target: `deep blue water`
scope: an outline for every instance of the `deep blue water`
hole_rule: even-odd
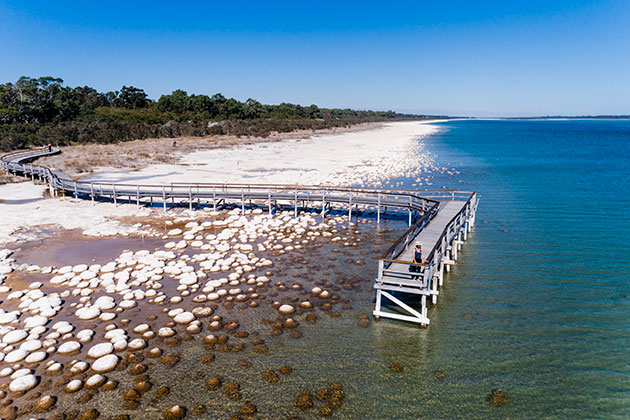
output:
[[[454,372],[462,386],[477,384],[483,389],[496,386],[506,390],[513,401],[492,414],[514,418],[630,418],[630,220],[630,121],[458,121],[441,124],[442,132],[426,141],[429,149],[437,154],[439,162],[456,167],[461,173],[446,186],[477,190],[481,198],[476,228],[444,293],[454,298],[454,302],[441,302],[430,331],[443,359],[457,367]],[[464,392],[460,403],[455,396],[452,402],[469,409],[469,418],[481,418],[488,414],[469,406]]]

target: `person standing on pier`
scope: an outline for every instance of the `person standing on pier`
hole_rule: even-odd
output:
[[[416,242],[415,247],[413,254],[413,263],[416,264],[423,264],[424,260],[421,245],[419,242]],[[419,273],[421,270],[420,266],[414,265],[411,266],[413,272]],[[414,279],[419,279],[419,276],[414,276]]]

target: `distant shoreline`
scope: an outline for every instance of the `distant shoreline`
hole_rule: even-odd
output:
[[[547,116],[525,117],[498,117],[495,119],[505,120],[630,120],[630,115],[609,116],[603,115],[601,116]],[[483,118],[474,118],[477,119],[485,119]],[[496,118],[489,118],[494,119]]]

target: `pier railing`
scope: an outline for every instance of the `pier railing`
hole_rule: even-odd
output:
[[[266,204],[271,212],[272,207],[285,203],[292,206],[296,213],[300,202],[303,207],[317,204],[321,205],[323,215],[337,204],[348,209],[348,214],[351,218],[353,209],[372,208],[376,210],[378,223],[382,212],[391,209],[402,209],[408,212],[409,225],[413,224],[418,215],[422,216],[437,205],[437,201],[424,196],[416,191],[407,191],[353,187],[341,187],[321,185],[314,185],[219,183],[172,183],[168,185],[150,184],[136,184],[111,182],[74,180],[65,174],[45,167],[24,163],[39,157],[60,153],[59,149],[42,148],[33,150],[12,153],[2,156],[0,162],[6,171],[17,173],[46,180],[52,192],[60,192],[78,197],[97,199],[108,199],[116,203],[120,201],[153,205],[155,201],[166,209],[175,205],[188,204],[189,208],[212,205],[216,211],[217,206],[227,202],[240,204],[244,210],[246,204],[254,202]]]

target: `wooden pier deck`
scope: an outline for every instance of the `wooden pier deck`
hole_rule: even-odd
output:
[[[385,317],[412,322],[425,326],[430,323],[427,313],[427,297],[435,306],[444,278],[444,271],[448,272],[457,259],[458,252],[474,225],[478,200],[474,192],[453,192],[450,200],[442,200],[433,212],[428,212],[391,247],[379,261],[378,275],[375,282],[376,296],[376,304],[373,313],[376,318]],[[413,254],[416,241],[421,243],[425,262],[421,264],[413,264]],[[402,300],[402,295],[419,295],[419,304],[415,308]],[[383,298],[391,302],[390,311],[385,310]],[[410,272],[410,266],[415,266],[418,272]],[[462,200],[467,194],[468,200]]]
[[[412,261],[415,248],[415,244],[419,242],[421,245],[425,259],[433,247],[438,241],[444,229],[451,220],[454,217],[461,211],[466,203],[465,201],[442,201],[437,214],[426,227],[424,227],[405,249],[397,259],[407,261]],[[399,271],[408,270],[409,265],[400,263],[394,263],[390,266],[390,270],[397,270]]]
[[[61,153],[59,149],[40,149],[11,153],[0,157],[0,165],[5,171],[40,180],[48,184],[52,196],[63,194],[94,201],[102,200],[148,206],[160,205],[165,210],[177,206],[197,207],[240,206],[244,212],[246,206],[266,207],[271,215],[275,207],[292,206],[297,216],[299,208],[321,208],[321,216],[334,209],[346,209],[351,220],[354,211],[372,212],[380,224],[381,215],[392,211],[407,212],[410,227],[378,261],[378,274],[374,286],[376,293],[375,318],[387,317],[426,325],[430,323],[427,314],[427,297],[435,306],[439,293],[438,288],[443,284],[444,274],[457,259],[457,253],[474,224],[478,200],[475,192],[439,190],[433,191],[384,190],[356,187],[251,184],[201,183],[174,183],[167,185],[152,185],[75,181],[64,173],[30,163],[39,157]],[[411,273],[408,268],[412,264],[412,253],[416,240],[422,243],[425,260],[417,272]],[[401,294],[419,296],[419,306],[413,307],[401,300]],[[393,304],[386,310],[383,299],[387,299]]]

